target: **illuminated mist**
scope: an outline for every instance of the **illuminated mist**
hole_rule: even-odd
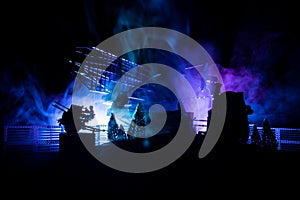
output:
[[[60,110],[54,107],[53,106],[54,101],[57,101],[64,105],[68,107],[71,105],[72,83],[69,84],[69,87],[65,88],[64,92],[57,94],[47,94],[36,76],[30,71],[22,67],[18,69],[18,73],[11,71],[6,71],[2,75],[1,93],[3,94],[2,101],[2,113],[1,111],[2,123],[14,125],[29,125],[52,126],[58,126],[57,120],[62,116],[63,111]]]
[[[262,35],[255,32],[250,32],[240,31],[236,39],[233,54],[231,58],[231,68],[226,68],[221,65],[219,67],[227,91],[243,92],[246,103],[251,106],[254,112],[249,118],[250,123],[254,123],[261,126],[264,118],[268,118],[273,127],[295,126],[299,117],[299,113],[297,112],[298,102],[300,102],[299,91],[299,79],[297,78],[298,70],[297,64],[299,62],[295,52],[299,51],[299,47],[292,43],[288,44],[291,48],[287,49],[286,45],[289,41],[287,37],[291,37],[286,33],[266,32]]]
[[[227,13],[227,10],[216,14],[215,18],[209,15],[205,16],[205,7],[184,10],[190,6],[184,3],[177,4],[172,1],[158,0],[143,1],[139,0],[127,2],[123,4],[114,2],[106,1],[102,4],[106,11],[101,13],[92,6],[100,6],[94,1],[87,1],[84,6],[83,10],[89,33],[91,38],[95,38],[99,42],[107,36],[138,27],[153,26],[174,29],[195,38],[207,51],[218,65],[224,84],[222,91],[230,91],[243,92],[246,103],[251,106],[254,112],[249,118],[249,122],[261,125],[263,119],[268,118],[272,126],[297,126],[300,115],[297,109],[300,101],[299,92],[300,80],[297,76],[299,71],[299,39],[287,29],[282,28],[285,24],[278,28],[265,28],[269,21],[260,22],[259,16],[252,21],[250,16],[255,6],[244,9],[244,15],[237,15],[242,18],[240,24],[232,22],[228,28],[226,23],[217,29],[214,23],[220,21],[229,21],[233,18],[223,18],[222,13]],[[18,67],[12,67],[13,64],[2,63],[1,84],[1,116],[2,124],[57,125],[57,119],[61,117],[62,111],[52,106],[54,100],[68,107],[71,105],[71,100],[73,85],[72,81],[62,86],[53,84],[57,87],[63,87],[59,93],[45,91],[39,77],[32,68],[31,64],[27,64],[20,62]],[[185,75],[190,77],[196,88],[200,85],[199,95],[209,96],[204,83],[200,76],[193,79],[193,73],[187,70]],[[160,60],[163,64],[170,64],[179,69],[183,69],[185,64],[171,56]],[[129,60],[139,63],[143,51],[126,55]],[[98,105],[98,124],[105,116],[103,110]],[[63,32],[54,33],[59,34],[70,34],[71,30],[81,30],[81,26],[74,26],[76,28]],[[172,38],[168,41],[171,46],[176,43],[176,38]],[[76,41],[76,44],[84,46],[89,39],[85,39],[83,43]],[[59,45],[63,45],[69,35],[64,38]],[[147,61],[152,60],[151,55],[147,55],[147,59],[143,58]],[[268,11],[271,16],[266,19],[278,20],[271,17],[272,12]],[[129,46],[136,41],[126,41]],[[228,34],[229,28],[233,28],[232,34]],[[37,45],[42,36],[33,45]],[[221,46],[225,43],[230,43],[230,45]],[[69,27],[73,27],[73,23],[69,23]],[[49,57],[56,55],[51,52]],[[74,20],[79,20],[79,14]],[[197,9],[197,13],[190,14]],[[95,103],[101,105],[106,102]],[[93,43],[94,47],[99,43]],[[226,29],[223,33],[221,28]],[[217,33],[213,32],[215,27]],[[108,102],[106,109],[110,106]],[[181,5],[186,5],[182,9]],[[36,27],[35,31],[40,30]],[[100,99],[103,97],[94,97]],[[48,22],[51,18],[47,18]],[[228,46],[233,48],[225,48]],[[8,70],[11,68],[16,70]]]

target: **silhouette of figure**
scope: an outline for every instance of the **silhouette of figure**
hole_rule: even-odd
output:
[[[94,110],[92,105],[89,106],[90,110],[89,113],[90,111],[90,120],[94,119],[95,115]]]
[[[110,119],[108,123],[108,127],[107,134],[108,138],[110,141],[114,141],[116,137],[116,136],[118,133],[119,128],[115,118],[115,116],[112,112],[111,115]]]
[[[81,116],[82,122],[83,123],[85,123],[91,121],[93,119],[94,119],[95,115],[92,104],[90,107],[89,105],[89,110],[86,106],[84,110],[83,109],[83,105],[82,108],[82,112],[80,118]]]

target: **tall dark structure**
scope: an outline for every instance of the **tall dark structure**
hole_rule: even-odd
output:
[[[250,131],[249,126],[248,115],[254,113],[250,106],[245,104],[243,92],[236,92],[229,91],[219,94],[215,94],[213,102],[212,110],[209,111],[208,120],[208,126],[210,126],[210,122],[211,112],[219,113],[217,111],[226,105],[226,113],[224,127],[222,133],[220,137],[219,142],[221,144],[232,146],[238,145],[240,144],[244,144],[248,142],[249,134]],[[226,104],[220,100],[224,99],[224,95],[226,99]]]

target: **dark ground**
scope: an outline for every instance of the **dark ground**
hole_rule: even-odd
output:
[[[112,198],[117,197],[144,198],[182,195],[189,199],[193,197],[199,199],[204,194],[210,198],[219,197],[253,197],[262,196],[274,197],[278,195],[291,196],[297,193],[300,175],[299,152],[286,152],[280,151],[274,152],[253,147],[249,145],[243,145],[232,148],[228,148],[218,144],[209,155],[201,159],[197,157],[201,141],[197,137],[193,144],[183,156],[167,167],[153,172],[136,174],[117,171],[102,164],[86,151],[73,151],[66,150],[58,152],[3,152],[1,156],[1,193],[6,193],[12,198],[16,195],[35,197],[71,197],[81,195],[85,197],[101,198],[106,197]]]

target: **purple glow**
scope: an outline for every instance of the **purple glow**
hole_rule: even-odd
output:
[[[231,68],[225,68],[219,65],[219,69],[223,79],[224,85],[221,89],[221,92],[230,91],[239,92],[243,92],[244,96],[248,103],[260,103],[264,102],[264,100],[263,87],[261,86],[262,78],[262,74],[256,72],[252,72],[252,71],[245,67]]]
[[[235,45],[231,59],[232,68],[225,68],[220,65],[219,68],[222,75],[225,86],[224,90],[229,91],[244,92],[245,99],[246,103],[250,105],[254,111],[253,115],[249,115],[249,119],[251,123],[255,123],[261,125],[264,118],[268,118],[272,126],[278,127],[283,126],[292,126],[296,121],[295,116],[300,116],[295,109],[300,100],[299,95],[298,83],[299,81],[297,68],[298,58],[296,54],[298,47],[287,49],[285,44],[288,36],[286,34],[278,32],[265,32],[261,33],[250,31],[240,31],[236,39]]]
[[[83,2],[84,7],[74,7],[74,11],[85,12],[81,13],[74,12],[76,16],[73,21],[71,13],[61,14],[56,22],[52,22],[52,17],[46,17],[47,12],[38,17],[51,23],[44,23],[45,28],[39,28],[39,22],[20,15],[21,21],[16,22],[11,28],[13,34],[5,35],[12,37],[3,48],[3,58],[1,78],[2,108],[1,119],[3,123],[22,124],[57,125],[56,121],[62,114],[60,110],[52,106],[52,102],[56,100],[69,107],[72,84],[68,87],[52,82],[46,84],[62,89],[63,93],[48,93],[43,87],[38,72],[51,67],[61,57],[65,58],[65,52],[73,51],[60,44],[73,46],[78,44],[83,45],[92,41],[89,36],[96,38],[100,41],[116,33],[136,27],[153,26],[170,28],[192,36],[205,48],[218,65],[224,82],[223,91],[229,91],[244,92],[245,101],[253,108],[254,113],[248,117],[251,122],[261,125],[263,118],[268,118],[272,126],[296,126],[299,118],[298,106],[300,101],[299,90],[300,80],[298,76],[299,72],[299,43],[298,32],[293,33],[296,24],[287,22],[294,22],[290,10],[282,14],[281,6],[274,10],[270,8],[265,10],[257,8],[255,1],[251,7],[242,4],[234,17],[228,17],[226,9],[209,8],[204,4],[200,8],[190,1],[181,3],[177,1],[152,0],[148,1],[137,0],[129,2],[116,2],[106,1],[102,4],[95,1]],[[27,21],[33,29],[25,29],[27,34],[15,35],[19,31],[18,26]],[[106,116],[97,104],[99,121]],[[204,90],[199,89],[199,96],[210,96],[205,87]],[[61,64],[53,66],[53,72],[60,73]],[[167,42],[175,47],[176,39],[171,37]],[[80,31],[84,32],[87,25],[90,35],[81,35]],[[199,84],[199,80],[190,80],[196,88]],[[81,27],[77,19],[87,22]],[[37,69],[26,62],[35,63]],[[273,18],[275,11],[279,14]],[[134,38],[127,43],[135,42]],[[185,89],[178,85],[179,90]],[[86,17],[82,20],[81,14]],[[63,56],[57,55],[64,52]],[[54,74],[53,81],[57,78]],[[130,61],[136,61],[135,57]],[[183,63],[175,63],[179,66]],[[60,79],[65,78],[61,74]],[[206,102],[202,105],[206,108]],[[191,49],[189,53],[194,54]],[[208,76],[212,73],[208,72]]]

